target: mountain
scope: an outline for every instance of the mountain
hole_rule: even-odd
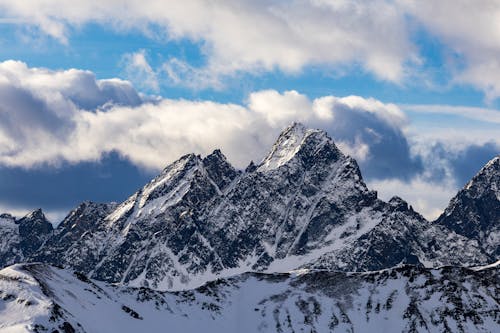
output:
[[[433,269],[407,265],[375,272],[351,273],[307,270],[277,274],[249,273],[213,281],[193,290],[174,292],[160,292],[145,288],[118,287],[89,279],[83,274],[42,264],[20,264],[0,270],[0,332],[137,332],[144,331],[153,332],[169,330],[175,332],[386,332],[496,332],[500,324],[498,313],[499,268],[498,264],[479,268],[445,267]]]
[[[14,263],[22,262],[33,256],[42,246],[52,233],[53,229],[52,225],[46,218],[41,209],[37,209],[19,220],[8,214],[4,214],[0,215],[0,267],[10,265]]]
[[[449,205],[436,222],[450,229],[459,234],[475,240],[482,246],[488,255],[498,258],[500,255],[500,156],[493,159],[482,168],[451,201]]]
[[[0,215],[0,266],[5,267],[0,273],[0,332],[112,332],[163,331],[167,327],[174,331],[191,332],[338,332],[352,331],[423,332],[495,332],[499,326],[499,196],[500,161],[498,157],[489,162],[452,200],[442,216],[433,222],[427,221],[401,198],[395,197],[386,202],[379,199],[376,192],[368,189],[355,160],[343,154],[325,132],[293,124],[282,132],[266,157],[258,164],[251,163],[244,171],[235,169],[218,149],[206,157],[190,154],[180,158],[122,203],[104,203],[84,202],[77,207],[54,229],[40,209],[18,219],[6,214]]]
[[[94,279],[124,285],[162,290],[178,290],[197,287],[215,279],[251,271],[279,273],[302,268],[351,271],[374,271],[405,263],[435,267],[443,265],[479,265],[497,261],[497,256],[487,251],[477,239],[449,228],[447,224],[428,222],[399,197],[386,202],[378,199],[377,194],[366,187],[356,161],[342,153],[325,132],[294,123],[283,131],[267,156],[258,164],[252,164],[244,171],[235,170],[218,149],[205,158],[192,154],[186,155],[165,168],[160,174],[121,204],[84,203],[71,212],[38,249],[17,260],[43,262],[72,268]]]

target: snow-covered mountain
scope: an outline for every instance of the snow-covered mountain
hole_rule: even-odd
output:
[[[45,242],[49,238],[53,231],[52,225],[47,219],[41,210],[38,209],[20,219],[16,219],[12,216],[8,214],[0,214],[0,267],[29,260],[35,253]]]
[[[403,263],[422,264],[426,266],[487,264],[498,260],[498,256],[474,236],[451,227],[451,223],[431,223],[418,214],[401,199],[396,197],[387,202],[378,199],[376,193],[366,187],[356,161],[342,153],[325,132],[306,128],[299,124],[294,124],[283,131],[267,156],[257,165],[252,163],[244,172],[234,169],[218,149],[205,158],[192,154],[184,156],[164,169],[157,177],[121,204],[104,204],[84,203],[69,214],[63,222],[46,239],[42,237],[18,261],[37,261],[70,267],[98,280],[138,287],[143,286],[158,290],[177,290],[197,287],[214,279],[252,271],[278,273],[303,268],[351,271],[368,271],[384,269]],[[498,214],[488,223],[498,226]],[[12,264],[11,260],[2,262],[3,265]],[[498,177],[498,168],[492,171]]]
[[[364,184],[357,162],[340,151],[325,132],[294,124],[283,131],[267,156],[258,164],[251,163],[244,171],[236,170],[218,149],[204,158],[193,154],[186,155],[165,168],[160,174],[122,203],[101,204],[86,202],[74,208],[55,230],[39,209],[18,220],[7,214],[0,215],[0,267],[7,267],[0,271],[0,332],[126,332],[171,330],[186,332],[343,332],[347,331],[422,332],[496,332],[500,326],[498,262],[500,235],[500,158],[493,159],[460,191],[437,221],[427,221],[398,196],[385,203]]]
[[[160,292],[145,288],[120,287],[92,280],[81,274],[43,264],[20,264],[0,270],[0,332],[158,332],[162,331],[187,332],[399,332],[498,332],[500,321],[498,309],[499,281],[498,263],[487,267],[476,268],[448,267],[433,269],[407,265],[375,272],[355,273],[320,271],[299,271],[286,274],[247,273],[233,277],[216,280],[194,290],[174,292]]]
[[[451,201],[449,205],[441,216],[437,219],[437,223],[443,225],[459,234],[478,241],[482,246],[488,255],[496,258],[500,257],[500,155],[487,163],[478,173]]]

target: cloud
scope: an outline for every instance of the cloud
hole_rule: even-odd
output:
[[[446,85],[470,85],[484,92],[488,104],[500,96],[500,28],[500,2],[493,0],[470,1],[464,0],[410,0],[338,1],[320,0],[264,1],[260,0],[222,1],[188,0],[182,1],[142,0],[81,1],[77,3],[60,0],[30,0],[20,1],[0,0],[1,22],[36,27],[42,32],[64,43],[70,43],[72,32],[87,24],[100,24],[120,32],[140,31],[145,37],[173,41],[186,40],[198,45],[204,57],[204,65],[199,67],[174,57],[166,60],[164,64],[154,69],[142,60],[141,51],[131,57],[132,67],[149,87],[157,87],[152,74],[161,75],[168,82],[197,89],[224,87],[224,78],[246,73],[254,75],[278,70],[289,75],[299,74],[305,69],[317,66],[325,71],[338,72],[343,69],[360,69],[373,75],[378,79],[402,84],[413,83],[409,79],[416,79],[425,86],[435,86],[434,82],[426,82],[433,75],[432,62],[439,61],[439,72],[445,75]],[[439,54],[427,55],[418,34],[423,31],[439,45]],[[440,83],[444,78],[436,78]]]
[[[436,219],[447,206],[451,198],[490,160],[496,156],[500,155],[500,143],[488,142],[481,144],[455,144],[446,141],[430,142],[425,140],[419,143],[412,142],[413,148],[418,151],[423,167],[422,172],[415,174],[409,180],[397,179],[369,179],[368,186],[378,191],[381,198],[388,200],[396,194],[410,203],[414,209],[430,220]]]
[[[420,105],[400,105],[401,108],[405,110],[410,111],[421,113],[438,114],[454,115],[464,117],[470,119],[493,123],[500,124],[500,110],[476,107],[461,106],[445,105],[428,105],[422,104]]]
[[[436,181],[447,179],[449,183],[454,183],[456,188],[462,187],[491,159],[500,154],[500,143],[492,141],[480,144],[471,144],[464,146],[458,146],[442,141],[428,145],[421,153],[427,163],[426,172],[427,170],[426,178]]]
[[[125,55],[123,61],[124,61],[127,78],[136,84],[140,88],[157,92],[159,91],[159,86],[158,77],[157,73],[153,70],[146,58],[146,50],[141,50],[135,53]]]
[[[221,74],[214,71],[210,68],[204,67],[194,67],[187,62],[174,57],[163,63],[160,68],[159,71],[160,76],[165,78],[168,83],[172,85],[181,86],[196,90],[201,90],[209,88],[215,90],[224,90],[225,85]]]
[[[42,31],[64,43],[68,43],[72,29],[87,23],[96,23],[113,27],[119,31],[139,30],[149,37],[153,29],[158,31],[157,35],[173,40],[187,39],[201,45],[201,49],[207,58],[205,67],[195,68],[175,58],[165,63],[164,69],[171,77],[178,78],[178,82],[191,85],[198,76],[204,77],[203,83],[218,82],[220,77],[231,76],[241,72],[258,73],[277,69],[286,73],[298,73],[307,66],[321,65],[332,66],[357,66],[383,80],[398,82],[405,76],[404,65],[416,58],[414,48],[409,40],[405,19],[391,0],[363,1],[318,1],[296,0],[291,2],[254,0],[209,2],[202,0],[170,1],[153,0],[133,1],[84,1],[77,4],[59,0],[13,2],[0,0],[0,7],[7,18],[20,19],[38,27]]]
[[[446,59],[445,65],[453,75],[452,81],[457,84],[470,84],[485,92],[487,101],[490,102],[500,96],[500,60],[497,55],[500,51],[500,3],[495,0],[470,1],[464,0],[447,0],[441,1],[423,0],[398,0],[401,11],[411,16],[432,35],[437,37],[443,46]]]
[[[295,91],[280,92],[268,90],[251,93],[244,105],[218,103],[209,101],[196,101],[165,99],[149,102],[139,96],[128,82],[119,80],[96,80],[92,72],[75,70],[59,71],[27,67],[24,63],[9,61],[0,64],[0,96],[4,97],[1,107],[0,144],[0,164],[23,167],[32,167],[45,164],[74,163],[99,160],[104,154],[116,152],[141,167],[158,170],[185,153],[193,152],[205,154],[216,148],[222,148],[236,165],[243,168],[251,159],[259,160],[271,146],[279,132],[293,121],[300,121],[310,126],[327,130],[340,145],[371,166],[369,176],[376,177],[388,172],[386,176],[404,177],[403,169],[411,171],[419,165],[412,160],[403,130],[407,119],[397,106],[355,96],[343,97],[327,96],[311,100],[306,96]]]
[[[350,96],[342,98],[328,96],[315,100],[316,113],[326,114],[325,110],[330,110],[331,122],[320,121],[315,125],[328,131],[340,145],[359,160],[365,178],[393,178],[408,179],[422,171],[422,164],[418,156],[413,156],[410,147],[405,131],[408,120],[402,111],[395,104],[385,104],[372,98],[367,99],[356,96]]]

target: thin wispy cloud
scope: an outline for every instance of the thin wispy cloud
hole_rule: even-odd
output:
[[[405,110],[410,111],[421,113],[436,114],[441,114],[457,116],[481,121],[485,122],[490,123],[500,124],[500,110],[477,107],[462,106],[431,104],[422,104],[420,105],[400,105],[401,108]]]

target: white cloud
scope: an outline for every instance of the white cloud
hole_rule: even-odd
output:
[[[125,69],[127,77],[130,80],[137,86],[140,88],[157,92],[159,91],[159,84],[157,74],[152,68],[146,58],[146,50],[141,50],[137,52],[130,54],[126,54],[124,57]]]
[[[85,161],[99,160],[102,154],[115,151],[131,160],[134,164],[153,169],[160,169],[183,154],[191,152],[206,154],[220,147],[237,166],[242,167],[251,160],[261,158],[283,128],[293,121],[302,121],[310,126],[328,130],[339,143],[355,156],[365,160],[374,144],[370,141],[375,132],[382,136],[387,132],[395,133],[393,137],[402,138],[401,127],[405,117],[391,104],[384,104],[376,100],[352,96],[342,98],[328,96],[312,100],[296,91],[279,92],[272,90],[261,91],[250,94],[245,105],[217,103],[208,101],[195,101],[163,99],[150,103],[141,100],[128,82],[119,80],[96,80],[92,72],[78,70],[54,71],[38,68],[30,68],[20,62],[8,61],[0,64],[0,94],[2,101],[0,108],[0,163],[11,166],[32,167],[41,164],[56,164],[64,161],[74,163]]]
[[[162,64],[159,73],[162,75],[166,76],[167,82],[176,85],[187,87],[191,89],[198,90],[209,88],[216,90],[221,90],[225,87],[219,74],[215,72],[210,68],[205,67],[197,68],[184,61],[177,58],[172,58]]]
[[[427,0],[398,0],[402,12],[406,12],[417,20],[431,34],[437,37],[445,48],[449,69],[453,74],[453,81],[458,84],[470,84],[484,91],[489,102],[500,96],[500,60],[498,56],[500,52],[500,2],[496,0],[481,0],[477,1],[459,0],[443,0],[439,1]]]
[[[202,50],[207,56],[206,67],[196,69],[176,59],[166,63],[165,69],[170,76],[179,78],[180,83],[193,84],[195,78],[200,75],[205,79],[202,83],[217,82],[219,77],[235,74],[242,71],[253,73],[278,69],[287,73],[298,73],[307,65],[324,65],[329,66],[358,65],[380,79],[398,82],[404,77],[404,64],[415,58],[414,50],[409,40],[405,20],[392,1],[385,0],[365,1],[336,1],[296,0],[291,2],[251,0],[210,2],[202,0],[168,1],[155,0],[81,1],[77,3],[58,0],[12,2],[0,0],[0,7],[7,18],[21,19],[39,27],[45,33],[66,43],[72,28],[91,22],[112,26],[119,30],[139,29],[147,35],[151,34],[151,24],[165,31],[158,33],[172,39],[187,39],[204,44]]]
[[[410,111],[422,113],[437,114],[453,115],[486,122],[500,124],[500,110],[476,107],[461,106],[445,105],[441,105],[421,104],[419,105],[400,105],[399,107],[405,110]]]
[[[136,66],[149,83],[154,85],[152,71],[166,76],[170,82],[198,89],[209,87],[217,89],[223,87],[221,78],[246,73],[256,74],[277,69],[289,74],[299,73],[308,66],[322,66],[326,71],[359,66],[379,79],[405,84],[405,78],[418,78],[425,85],[434,86],[426,81],[433,73],[422,74],[427,62],[415,43],[414,33],[423,29],[439,42],[443,49],[442,71],[451,76],[446,83],[471,85],[483,91],[489,103],[500,96],[500,16],[500,3],[496,0],[469,1],[465,0],[408,0],[340,1],[318,0],[266,1],[258,0],[222,1],[190,0],[179,1],[147,0],[140,1],[128,0],[94,0],[71,2],[60,0],[28,0],[20,1],[0,0],[1,22],[25,26],[29,24],[64,43],[69,43],[73,29],[88,23],[97,23],[122,31],[139,30],[147,37],[175,40],[185,39],[199,44],[206,57],[206,65],[197,68],[181,59],[171,58],[154,71],[142,61]]]
[[[274,90],[264,90],[266,91],[255,92],[250,95],[248,104],[249,108],[265,119],[271,126],[278,127],[283,127],[294,121],[304,122],[313,117],[311,113],[312,107],[311,101],[306,96],[294,91],[288,91],[282,94]]]

